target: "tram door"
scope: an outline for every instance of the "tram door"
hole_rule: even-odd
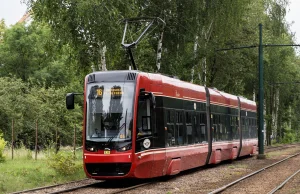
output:
[[[151,111],[151,106],[150,99],[148,98],[144,98],[140,97],[139,100],[137,118],[136,138],[136,152],[139,152],[147,150],[152,148],[153,142],[152,127],[152,115],[153,111]]]
[[[157,111],[155,107],[155,100],[153,95],[147,94],[145,95],[140,95],[139,99],[137,117],[136,140],[136,153],[142,152],[143,157],[142,155],[143,161],[146,163],[145,168],[146,166],[145,173],[150,173],[145,177],[153,177],[162,175],[162,170],[164,165],[165,157],[165,153],[157,152],[153,152],[151,149],[157,148],[157,140],[159,137],[156,128],[156,113]]]

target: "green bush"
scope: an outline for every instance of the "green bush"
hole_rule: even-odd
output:
[[[285,125],[284,131],[284,135],[282,141],[282,143],[292,143],[296,141],[296,134],[294,134],[292,129],[286,126]]]
[[[286,134],[285,132],[284,137],[282,141],[284,143],[292,143],[296,141],[295,135],[293,133],[289,132],[287,133]]]
[[[6,142],[3,137],[3,135],[0,131],[0,163],[5,161],[4,153],[4,149],[6,145]]]
[[[51,153],[48,157],[48,165],[55,170],[58,174],[63,175],[69,175],[73,174],[77,171],[79,166],[76,166],[75,163],[72,153],[66,153],[60,152],[56,154],[55,153]]]
[[[33,159],[32,155],[32,151],[28,149],[27,148],[26,158],[29,160]]]

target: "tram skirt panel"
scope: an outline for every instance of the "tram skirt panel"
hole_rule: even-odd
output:
[[[172,161],[170,163],[166,174],[169,175],[174,175],[180,173],[181,165],[181,159],[179,158],[177,159],[172,159]]]

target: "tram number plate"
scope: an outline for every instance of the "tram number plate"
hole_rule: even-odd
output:
[[[104,150],[104,154],[110,154],[110,150]]]

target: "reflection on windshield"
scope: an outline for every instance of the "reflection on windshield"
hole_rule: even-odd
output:
[[[133,96],[134,96],[134,83],[126,83],[116,82],[114,83],[103,83],[89,84],[87,87],[87,116],[86,139],[92,141],[102,142],[113,141],[122,141],[126,140],[131,139],[132,123]]]

